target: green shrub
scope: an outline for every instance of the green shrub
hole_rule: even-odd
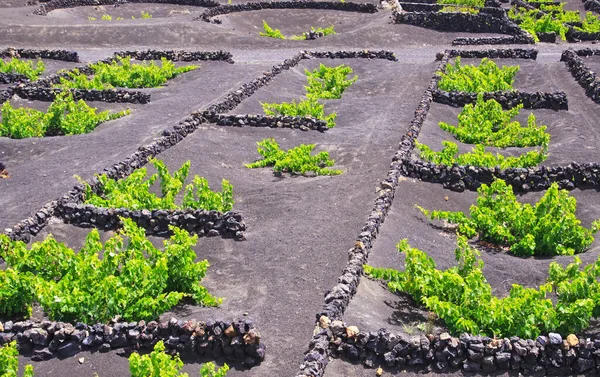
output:
[[[581,261],[575,256],[575,262],[564,268],[555,262],[550,263],[548,282],[536,289],[513,284],[508,296],[500,298],[492,295],[492,290],[483,273],[484,262],[478,258],[479,253],[469,245],[466,237],[459,235],[455,252],[457,265],[446,270],[438,270],[433,259],[423,252],[409,246],[407,240],[402,240],[397,246],[398,251],[406,254],[405,270],[401,271],[365,266],[365,273],[374,278],[387,280],[389,289],[394,292],[405,292],[411,295],[416,301],[435,313],[443,320],[453,334],[457,335],[464,332],[497,337],[518,336],[524,338],[534,338],[543,333],[559,331],[564,334],[576,333],[589,326],[590,318],[600,315],[600,285],[597,280],[600,275],[600,259],[581,270]],[[557,298],[555,305],[546,294],[555,290]]]
[[[0,270],[0,315],[10,317],[23,315],[29,317],[32,311],[31,304],[34,297],[34,277],[29,274],[22,274],[11,268],[7,268],[4,270]]]
[[[256,143],[258,147],[258,153],[264,158],[251,164],[246,164],[246,168],[258,168],[272,166],[275,172],[286,172],[302,174],[311,171],[318,175],[337,175],[343,172],[340,170],[335,170],[326,168],[334,165],[334,161],[329,159],[329,153],[325,151],[320,152],[314,156],[311,153],[315,147],[315,144],[301,145],[287,151],[281,150],[277,142],[272,138],[268,138]]]
[[[72,80],[64,79],[54,87],[65,88],[90,89],[104,89],[112,87],[133,88],[151,88],[158,87],[166,83],[166,81],[175,77],[183,73],[197,69],[200,66],[194,65],[190,65],[176,68],[172,61],[162,58],[159,66],[153,61],[136,64],[132,63],[130,57],[118,57],[110,63],[101,62],[89,65],[94,72],[94,76],[91,80],[87,76],[77,73],[70,75]],[[106,85],[101,88],[100,83]]]
[[[146,355],[141,355],[133,352],[129,358],[129,365],[131,377],[189,377],[188,373],[182,373],[181,370],[183,363],[178,355],[172,357],[164,352],[165,348],[163,341],[161,340],[155,344],[153,352]],[[221,368],[215,369],[215,364],[210,362],[203,364],[199,372],[200,377],[225,377],[229,369],[227,363]]]
[[[474,93],[513,90],[512,86],[515,76],[519,69],[519,66],[505,66],[500,68],[491,60],[487,58],[483,58],[479,66],[469,65],[461,65],[461,61],[460,57],[456,57],[454,65],[450,64],[446,65],[445,73],[439,72],[440,79],[437,86],[442,90],[449,91],[453,91],[476,92]]]
[[[149,12],[143,11],[141,13],[141,18],[144,19],[151,19],[152,17],[152,16]]]
[[[209,187],[206,179],[198,176],[193,177],[193,182],[184,187],[184,183],[188,175],[191,163],[187,161],[182,167],[171,175],[162,161],[151,158],[150,162],[159,171],[146,179],[147,171],[145,167],[137,169],[127,177],[119,180],[112,179],[104,175],[97,175],[100,183],[99,194],[94,193],[89,185],[84,182],[85,188],[85,203],[99,207],[116,208],[126,208],[134,210],[146,209],[150,210],[161,209],[173,210],[178,209],[196,209],[213,210],[221,212],[231,211],[234,203],[233,196],[233,187],[228,180],[222,179],[222,192],[213,192]],[[162,196],[158,196],[150,190],[152,186],[159,179]],[[184,189],[184,194],[181,206],[175,203],[175,197]]]
[[[508,13],[509,18],[513,19],[518,24],[520,28],[531,34],[537,43],[539,40],[538,33],[548,33],[553,32],[560,36],[562,40],[566,40],[566,33],[569,27],[564,23],[571,22],[576,22],[580,21],[580,16],[578,11],[564,11],[562,3],[560,6],[548,5],[542,5],[541,10],[549,13],[544,15],[536,9],[531,10],[526,8],[516,7],[511,8]]]
[[[484,7],[486,1],[482,0],[437,0],[437,4],[441,4],[460,5],[470,7],[475,7],[479,8]]]
[[[196,255],[193,249],[197,241],[197,236],[191,236],[184,230],[171,226],[173,234],[169,240],[164,241],[164,250],[156,249],[145,236],[145,230],[129,219],[122,219],[123,229],[103,245],[97,230],[92,230],[87,236],[84,247],[77,253],[49,236],[44,241],[34,243],[28,250],[26,244],[20,241],[11,241],[6,235],[0,235],[0,248],[8,267],[23,276],[33,278],[34,300],[38,302],[51,319],[73,322],[80,321],[91,323],[108,321],[118,315],[127,321],[152,320],[175,305],[184,297],[189,296],[197,303],[208,306],[218,306],[222,300],[214,297],[200,284],[210,264],[205,260],[195,263]],[[128,237],[126,246],[122,237]]]
[[[2,122],[0,126],[0,136],[9,137],[17,139],[33,137],[82,134],[91,132],[101,123],[127,115],[131,112],[127,110],[111,114],[108,110],[97,113],[97,109],[89,106],[82,100],[75,101],[71,92],[66,91],[57,95],[46,113],[30,108],[13,108],[9,101],[5,102],[1,109],[2,115]]]
[[[19,353],[16,344],[16,340],[4,345],[5,346],[0,346],[0,377],[17,377],[18,375],[19,364],[18,355]],[[32,377],[34,373],[33,367],[30,365],[26,365],[22,377]]]
[[[11,73],[20,74],[26,76],[29,80],[33,81],[37,80],[40,75],[44,72],[45,68],[44,61],[38,60],[34,68],[33,61],[22,60],[13,57],[7,62],[0,58],[0,72],[5,73]]]
[[[550,135],[546,131],[547,126],[537,126],[534,114],[530,114],[527,123],[527,127],[522,127],[518,121],[510,121],[518,115],[523,106],[519,105],[512,109],[504,111],[499,103],[493,99],[485,101],[480,93],[475,104],[467,104],[458,116],[458,125],[454,126],[443,122],[439,123],[440,128],[453,134],[459,141],[470,144],[479,144],[501,148],[510,147],[525,147],[547,145],[550,140]]]
[[[74,71],[67,71],[68,78],[62,77],[60,79],[60,83],[53,86],[58,88],[67,89],[73,89],[96,90],[102,90],[113,89],[114,87],[108,83],[101,81],[101,76],[93,76],[90,78],[86,75],[82,73],[77,69],[72,70]]]
[[[591,229],[583,228],[576,216],[577,201],[565,190],[559,190],[557,184],[553,183],[543,196],[534,206],[519,203],[514,195],[512,187],[501,180],[496,180],[490,186],[483,184],[478,190],[477,204],[470,207],[470,217],[461,212],[431,211],[418,207],[424,215],[432,219],[441,219],[458,225],[458,232],[470,238],[479,235],[480,239],[499,245],[510,247],[510,251],[518,256],[538,256],[571,255],[585,251],[594,241],[593,234],[600,229],[600,220],[593,223]]]
[[[581,31],[589,33],[596,33],[600,32],[600,19],[595,15],[591,12],[586,12],[586,15],[582,22],[582,26],[580,27],[575,27],[575,29]]]
[[[479,9],[473,7],[467,6],[463,6],[459,5],[455,6],[451,5],[449,5],[442,7],[439,11],[439,12],[446,13],[462,13],[477,14],[479,13]]]
[[[533,150],[525,153],[517,157],[508,157],[498,154],[494,154],[485,150],[485,146],[480,144],[473,147],[470,153],[459,154],[458,144],[448,141],[442,141],[443,149],[439,152],[434,151],[427,145],[416,142],[416,147],[420,153],[420,157],[424,160],[439,164],[450,166],[455,165],[464,165],[493,168],[498,166],[502,169],[511,168],[518,168],[535,166],[547,159],[547,145],[543,145],[539,150]]]
[[[309,117],[326,121],[329,128],[331,128],[335,126],[336,113],[332,113],[328,115],[325,115],[324,110],[324,105],[320,103],[314,98],[310,98],[299,102],[293,101],[290,103],[261,103],[261,104],[266,115],[277,115],[301,117]]]
[[[263,20],[263,26],[264,32],[260,32],[259,35],[261,36],[280,39],[286,39],[286,38],[281,32],[279,29],[272,29],[267,23],[267,22]]]
[[[320,64],[319,68],[311,71],[305,69],[305,73],[309,84],[305,88],[307,92],[307,97],[313,99],[340,99],[344,91],[359,78],[355,75],[352,79],[348,80],[347,77],[353,73],[352,68],[343,64],[336,67],[328,67],[323,64]]]

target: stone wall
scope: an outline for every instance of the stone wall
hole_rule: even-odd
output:
[[[121,224],[120,217],[132,219],[139,226],[146,229],[146,234],[150,235],[167,236],[171,234],[169,226],[175,226],[201,236],[221,236],[238,240],[245,240],[244,232],[246,227],[240,214],[234,211],[222,213],[216,211],[198,210],[131,210],[123,208],[101,208],[76,202],[66,202],[60,201],[53,214],[67,223],[83,227],[95,227],[102,230],[113,230],[119,228]]]
[[[572,75],[575,79],[585,91],[586,95],[596,103],[600,104],[600,82],[595,72],[585,65],[584,61],[578,56],[591,56],[600,54],[600,50],[585,49],[577,51],[569,50],[564,51],[561,56],[561,61],[564,61]]]
[[[74,89],[69,90],[76,100],[82,99],[86,101],[99,101],[117,103],[127,103],[146,104],[150,102],[150,94],[145,92],[123,89],[91,90]],[[56,88],[39,87],[34,84],[27,85],[29,86],[22,85],[14,87],[13,92],[21,98],[31,100],[52,102],[58,94],[63,92],[64,90]]]
[[[456,32],[487,33],[494,33],[514,35],[521,35],[522,31],[517,25],[509,21],[505,17],[501,18],[489,14],[481,13],[477,14],[459,13],[421,12],[402,12],[393,14],[393,22],[400,24],[407,24],[441,31]]]
[[[59,50],[38,50],[28,49],[14,48],[10,47],[0,51],[0,57],[4,58],[13,57],[21,58],[26,59],[48,59],[64,61],[71,62],[79,62],[79,58],[78,53],[73,51]]]
[[[229,320],[200,320],[193,319],[185,321],[172,318],[168,321],[159,321],[120,322],[105,324],[88,325],[81,323],[74,324],[50,321],[35,322],[30,320],[19,322],[0,322],[0,346],[16,340],[21,354],[29,355],[35,361],[47,360],[55,357],[62,358],[71,357],[82,351],[103,352],[119,349],[118,354],[127,355],[135,350],[151,351],[159,340],[163,340],[167,350],[177,351],[184,357],[198,357],[214,359],[223,357],[227,360],[241,363],[248,368],[264,361],[266,347],[261,341],[261,336],[250,318]]]
[[[475,373],[485,373],[504,372],[546,375],[576,375],[587,372],[597,373],[600,363],[600,340],[588,338],[580,339],[571,333],[565,340],[557,333],[539,336],[535,339],[523,339],[516,337],[497,339],[488,337],[463,334],[459,337],[453,337],[447,333],[436,335],[416,335],[410,336],[403,333],[392,333],[385,329],[370,332],[360,331],[356,326],[346,326],[342,321],[334,321],[327,325],[326,331],[331,333],[331,356],[342,357],[352,362],[359,362],[371,368],[379,364],[389,368],[403,368],[410,367],[427,370],[431,368],[438,373],[461,371]],[[327,324],[327,320],[321,319],[320,323]]]
[[[241,126],[280,128],[291,128],[306,131],[311,130],[315,130],[323,132],[328,130],[327,122],[320,120],[307,117],[277,116],[261,115],[263,114],[253,115],[240,115],[214,114],[210,112],[205,112],[204,115],[209,122],[222,126],[243,127]]]
[[[221,23],[217,20],[213,20],[213,18],[222,15],[233,13],[251,11],[256,11],[268,9],[304,9],[327,10],[331,10],[366,13],[375,13],[378,11],[376,5],[365,3],[353,3],[348,1],[344,2],[322,1],[291,0],[287,1],[257,2],[251,2],[243,4],[231,4],[223,5],[213,8],[207,10],[193,20],[201,20],[207,22]]]
[[[49,12],[56,9],[69,8],[84,6],[113,5],[122,3],[122,0],[52,0],[42,3],[39,8],[34,11],[34,14],[41,15],[45,15]],[[130,3],[141,3],[164,4],[169,4],[193,6],[206,7],[216,7],[220,5],[219,1],[211,0],[126,0]]]

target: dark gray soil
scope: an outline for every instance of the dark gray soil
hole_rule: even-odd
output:
[[[191,19],[205,8],[150,4],[129,4],[116,7],[83,7],[52,11],[47,17],[32,14],[36,7],[11,0],[0,0],[0,49],[10,46],[33,48],[59,48],[79,51],[83,63],[48,62],[47,74],[109,57],[114,51],[147,49],[230,50],[236,63],[200,62],[201,68],[175,78],[159,89],[144,89],[153,95],[148,105],[90,103],[101,109],[133,109],[130,116],[102,124],[88,135],[17,140],[0,138],[0,160],[6,164],[11,178],[0,180],[0,229],[9,228],[67,192],[76,182],[75,174],[87,179],[131,154],[192,113],[205,108],[301,50],[332,51],[339,50],[388,49],[394,51],[400,62],[359,59],[337,60],[315,59],[302,61],[297,67],[286,71],[230,112],[235,114],[262,113],[261,102],[281,102],[301,99],[305,93],[304,69],[314,69],[320,62],[329,65],[348,64],[360,78],[339,100],[326,100],[326,112],[337,112],[337,126],[326,132],[204,126],[159,156],[172,170],[191,159],[191,173],[207,177],[212,188],[218,188],[223,177],[234,183],[235,210],[241,211],[248,228],[244,242],[214,238],[201,238],[196,247],[198,258],[212,263],[204,283],[213,294],[224,297],[223,307],[210,309],[184,304],[162,317],[195,318],[230,318],[246,314],[254,319],[268,348],[265,363],[248,371],[237,365],[231,376],[294,376],[301,362],[314,328],[314,315],[323,305],[323,294],[333,286],[347,262],[347,254],[372,207],[378,182],[384,179],[399,142],[436,67],[435,56],[459,36],[484,36],[464,33],[444,33],[413,26],[390,24],[388,11],[371,14],[311,10],[257,11],[220,16],[221,26]],[[538,61],[500,61],[507,64],[522,64],[514,86],[520,90],[564,90],[569,98],[569,111],[535,110],[540,122],[548,125],[553,138],[548,163],[598,161],[597,105],[588,98],[559,60],[562,46],[540,44]],[[413,245],[431,253],[441,269],[453,265],[454,236],[431,226],[412,206],[416,204],[439,209],[467,210],[476,193],[451,193],[436,185],[403,180],[397,190],[394,204],[377,240],[369,261],[372,265],[402,268],[402,259],[393,246],[405,236]],[[407,298],[391,294],[379,283],[364,278],[344,320],[370,331],[385,327],[398,331],[417,331],[425,313]],[[344,174],[334,177],[274,176],[270,169],[245,169],[244,164],[257,160],[256,142],[272,136],[286,149],[302,143],[316,143],[316,151],[328,151]],[[503,295],[512,282],[535,287],[544,280],[550,259],[522,259],[503,253],[482,252],[486,276],[497,294]],[[127,376],[128,360],[115,352],[83,353],[73,358],[34,363],[37,376]],[[263,20],[288,35],[334,24],[338,34],[313,41],[278,40],[259,36]],[[422,141],[441,142],[437,121],[454,121],[459,110],[434,103],[423,130]],[[51,234],[75,248],[80,247],[88,231],[53,220],[36,239]],[[587,227],[600,213],[596,191],[574,191],[580,203],[578,214]],[[327,376],[374,376],[374,371],[336,360],[327,368]],[[600,251],[598,242],[581,257],[586,263],[596,259]],[[196,376],[200,360],[187,361],[184,370]],[[130,19],[144,10],[154,15],[151,20]],[[48,104],[14,100],[16,104],[43,108]],[[541,193],[527,195],[522,200],[535,201]],[[103,13],[113,15],[113,21],[99,20]],[[563,264],[571,258],[556,258]]]

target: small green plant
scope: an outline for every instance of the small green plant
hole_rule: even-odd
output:
[[[88,19],[88,20],[92,21],[96,21],[97,19],[94,17],[89,16]]]
[[[319,68],[311,71],[305,69],[305,73],[308,81],[308,86],[305,86],[308,99],[340,99],[344,91],[355,82],[359,77],[355,75],[351,80],[346,78],[353,73],[352,68],[343,64],[335,67],[328,67],[323,64],[320,64]]]
[[[11,341],[13,342],[8,343],[3,346],[0,346],[0,377],[17,377],[19,368],[18,349],[17,351],[16,341]],[[29,365],[26,365],[22,377],[30,377],[34,376],[33,366]]]
[[[200,68],[196,65],[191,65],[180,67],[176,67],[172,61],[162,58],[160,67],[152,61],[134,65],[129,57],[119,57],[110,63],[101,62],[89,65],[94,72],[94,76],[90,79],[77,71],[69,74],[70,78],[61,78],[61,82],[54,86],[60,88],[95,89],[107,89],[113,87],[136,88],[149,88],[158,87],[166,83],[166,81],[179,75]]]
[[[111,84],[103,82],[100,76],[93,76],[90,78],[86,75],[82,73],[77,69],[72,70],[74,71],[66,71],[67,77],[60,77],[60,82],[55,87],[63,89],[73,89],[96,90],[105,90],[114,88]]]
[[[512,85],[516,74],[519,70],[520,66],[505,66],[500,68],[491,60],[487,58],[483,58],[479,66],[469,65],[461,65],[460,57],[456,57],[454,65],[448,63],[444,72],[438,72],[439,77],[438,86],[441,90],[450,91],[461,91],[474,93],[513,90]]]
[[[149,12],[143,11],[141,13],[141,18],[144,19],[151,19],[152,17],[152,16]]]
[[[508,296],[500,298],[493,295],[492,290],[483,273],[484,263],[480,260],[478,251],[469,246],[467,238],[459,234],[455,251],[456,265],[446,270],[438,270],[433,259],[422,251],[411,247],[406,239],[399,242],[397,246],[398,251],[406,255],[404,271],[364,266],[364,273],[374,278],[388,281],[388,288],[393,292],[407,292],[418,302],[439,316],[448,327],[451,333],[457,335],[464,332],[496,337],[515,336],[530,339],[544,333],[557,331],[563,334],[576,333],[588,327],[591,318],[600,315],[600,284],[597,279],[600,275],[600,258],[596,262],[581,268],[581,260],[576,256],[574,262],[563,268],[556,262],[552,262],[549,267],[549,276],[547,282],[536,289],[513,284]],[[546,294],[555,291],[558,299],[554,303]]]
[[[437,4],[443,4],[456,5],[479,8],[484,7],[485,0],[437,0]]]
[[[131,377],[189,377],[188,373],[181,373],[183,363],[178,354],[173,357],[165,353],[165,347],[163,341],[161,340],[155,344],[154,349],[150,354],[142,355],[133,352],[129,358],[129,366]],[[200,377],[225,377],[229,369],[226,363],[223,367],[217,369],[214,363],[210,362],[202,365],[199,373]]]
[[[307,172],[313,172],[317,175],[337,175],[343,172],[340,170],[328,169],[326,168],[334,165],[334,161],[329,159],[329,153],[325,151],[320,152],[316,155],[311,155],[316,145],[314,144],[300,145],[287,151],[281,150],[277,142],[272,138],[268,138],[257,143],[259,153],[263,159],[250,164],[244,165],[248,168],[258,168],[272,166],[274,172],[286,172],[304,174]]]
[[[150,163],[159,171],[146,179],[147,171],[145,167],[137,169],[127,177],[117,180],[109,178],[105,175],[98,175],[99,184],[99,194],[94,193],[88,183],[84,182],[85,187],[84,202],[98,207],[117,208],[128,208],[133,210],[146,209],[152,210],[159,209],[198,209],[213,210],[221,212],[226,212],[232,210],[234,204],[233,195],[233,187],[229,181],[222,179],[222,192],[213,192],[210,188],[206,179],[195,175],[192,182],[184,187],[184,183],[188,175],[191,164],[189,160],[185,164],[171,175],[162,161],[151,158]],[[151,187],[159,179],[162,197],[151,192]],[[183,189],[184,193],[181,206],[175,203],[175,198]]]
[[[519,105],[505,112],[499,103],[493,99],[485,101],[480,93],[475,104],[467,104],[458,116],[458,125],[454,126],[443,122],[439,123],[440,128],[451,133],[461,142],[471,144],[481,144],[485,146],[492,146],[501,148],[510,147],[525,147],[547,145],[550,140],[550,136],[546,131],[546,126],[537,126],[535,115],[530,114],[525,128],[517,121],[510,121],[518,115],[523,106]]]
[[[44,61],[38,60],[34,68],[34,62],[26,60],[22,60],[13,57],[8,62],[0,58],[0,72],[5,73],[14,73],[26,76],[29,80],[33,81],[37,80],[40,75],[44,72],[45,68]]]
[[[123,228],[103,245],[100,240],[99,232],[95,229],[89,233],[82,249],[78,253],[49,236],[43,241],[33,243],[29,249],[24,242],[10,240],[6,235],[0,235],[0,255],[6,262],[7,267],[1,274],[16,273],[27,278],[31,286],[27,291],[35,295],[23,310],[30,311],[32,302],[37,301],[51,319],[71,322],[80,321],[89,323],[106,322],[118,315],[127,321],[152,320],[175,305],[184,297],[191,297],[196,303],[208,306],[218,306],[222,300],[214,297],[200,284],[209,266],[206,260],[195,262],[197,256],[193,248],[197,242],[197,235],[191,236],[187,231],[174,227],[170,228],[173,233],[169,240],[164,240],[164,250],[157,249],[145,236],[145,228],[138,227],[132,220],[121,218]],[[0,285],[0,315],[5,315],[7,301],[13,288]],[[14,305],[8,302],[9,311]],[[126,245],[122,237],[129,239]]]
[[[261,103],[261,104],[266,115],[277,115],[301,117],[309,117],[326,121],[329,128],[331,128],[335,126],[336,113],[325,115],[324,110],[324,105],[320,103],[314,98],[310,98],[299,102],[293,101],[290,103]]]
[[[477,204],[470,207],[470,217],[461,212],[431,211],[418,207],[423,214],[433,220],[444,220],[458,225],[457,232],[470,238],[479,235],[480,239],[499,245],[510,247],[510,251],[518,256],[538,256],[571,255],[582,252],[590,246],[594,239],[593,234],[600,230],[600,220],[595,221],[590,229],[582,227],[575,214],[578,202],[565,190],[559,190],[557,184],[553,183],[540,200],[534,206],[519,203],[514,195],[512,187],[501,180],[496,180],[490,186],[483,184],[478,190]]]
[[[416,142],[416,148],[420,151],[420,156],[423,160],[448,166],[459,165],[482,167],[500,167],[501,169],[512,168],[519,168],[536,166],[547,159],[547,145],[543,145],[540,149],[527,152],[517,157],[506,157],[500,154],[494,154],[485,150],[485,146],[480,144],[473,147],[470,153],[459,154],[458,144],[448,141],[442,141],[443,149],[439,152],[434,151],[427,145]]]
[[[109,14],[104,14],[103,16],[102,14],[101,20],[106,21],[112,21],[112,16],[108,15]]]
[[[263,20],[263,26],[264,32],[260,32],[259,35],[261,36],[279,39],[286,39],[286,38],[281,32],[279,29],[273,29],[268,25],[266,21]]]
[[[575,27],[575,29],[581,31],[589,33],[599,33],[600,31],[600,19],[595,15],[591,12],[586,12],[585,18],[583,19],[581,27]]]
[[[283,35],[279,29],[274,29],[269,26],[266,21],[263,20],[263,27],[264,31],[259,33],[260,36],[269,37],[279,39],[302,40],[306,40],[308,33],[304,33],[300,35],[293,35],[288,38],[284,35]],[[336,33],[334,29],[334,25],[332,25],[326,28],[321,27],[317,28],[311,27],[311,31],[314,33],[321,33],[325,36],[331,35]]]
[[[14,108],[7,100],[1,108],[2,120],[0,127],[0,136],[8,137],[17,139],[35,137],[82,134],[91,132],[101,123],[122,117],[130,113],[129,109],[114,114],[107,111],[97,113],[97,109],[89,106],[82,100],[75,101],[71,92],[61,92],[54,100],[46,113],[30,108]]]
[[[446,13],[461,13],[478,14],[480,9],[469,6],[459,5],[458,5],[449,5],[442,7],[439,11],[439,12]]]
[[[514,7],[509,10],[508,16],[518,24],[520,28],[531,34],[537,43],[539,40],[538,33],[548,33],[553,32],[560,36],[562,40],[566,40],[566,33],[569,29],[565,22],[576,22],[580,21],[579,13],[575,11],[564,11],[562,5],[558,7],[544,5],[542,10],[547,10],[549,14],[543,14],[536,9],[528,9],[520,7]]]

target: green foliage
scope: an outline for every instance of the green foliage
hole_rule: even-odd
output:
[[[166,81],[186,72],[197,69],[200,66],[194,65],[190,65],[176,68],[173,62],[164,58],[161,59],[161,66],[152,61],[138,64],[132,64],[130,57],[118,57],[110,63],[101,62],[89,65],[94,72],[94,76],[90,79],[78,72],[69,75],[70,79],[63,79],[54,87],[63,88],[92,89],[106,89],[114,87],[133,88],[149,88],[158,87],[166,83]]]
[[[365,273],[374,278],[387,280],[389,289],[394,292],[406,292],[439,316],[446,324],[451,332],[456,335],[465,332],[499,337],[508,336],[518,336],[524,338],[534,338],[543,333],[559,331],[564,334],[575,333],[589,326],[590,318],[600,315],[600,285],[598,281],[600,274],[600,260],[581,269],[581,261],[575,256],[575,261],[563,269],[556,261],[550,264],[548,281],[537,289],[523,287],[514,283],[507,297],[499,298],[492,295],[492,290],[483,273],[484,264],[476,250],[470,247],[466,237],[459,235],[455,252],[457,265],[445,270],[438,270],[433,259],[423,252],[410,246],[405,238],[397,246],[398,251],[406,254],[405,270],[401,271],[365,266]],[[554,290],[558,298],[555,303],[546,295]]]
[[[104,21],[112,21],[112,16],[108,15],[109,14],[106,14],[102,15],[101,19]]]
[[[420,157],[424,160],[439,164],[450,166],[455,165],[466,165],[480,167],[488,167],[492,168],[498,166],[502,169],[511,168],[518,168],[535,166],[544,161],[547,157],[547,145],[543,145],[540,149],[527,152],[517,157],[506,157],[500,154],[494,154],[486,150],[484,145],[479,144],[474,146],[470,152],[459,155],[459,150],[457,144],[449,141],[442,141],[443,149],[439,152],[434,151],[427,145],[416,142],[416,146],[420,153]]]
[[[108,83],[103,82],[100,76],[93,76],[90,78],[86,75],[82,73],[77,69],[72,70],[74,71],[67,71],[68,78],[62,77],[60,79],[60,83],[55,85],[55,87],[66,89],[74,89],[97,90],[105,90],[115,88]]]
[[[448,91],[481,92],[487,92],[511,90],[514,78],[520,67],[518,66],[505,66],[500,68],[491,60],[487,58],[483,58],[479,66],[469,65],[461,65],[460,61],[460,57],[456,57],[454,65],[448,63],[444,72],[439,73],[440,79],[437,86],[442,90]]]
[[[188,373],[182,373],[183,362],[178,355],[172,357],[166,353],[164,344],[162,339],[155,344],[154,349],[150,354],[142,355],[133,352],[129,358],[129,365],[131,377],[189,377]],[[229,369],[227,363],[221,368],[216,369],[215,364],[210,362],[203,364],[199,372],[200,377],[225,377]]]
[[[44,61],[38,60],[34,68],[34,64],[32,61],[22,60],[13,57],[7,62],[0,58],[0,72],[5,73],[13,73],[20,74],[26,76],[29,80],[33,81],[37,80],[40,75],[44,72],[45,68]]]
[[[310,98],[299,102],[293,101],[290,103],[261,103],[265,114],[270,115],[297,116],[295,117],[309,117],[326,121],[329,128],[331,128],[335,126],[336,113],[325,115],[324,110],[324,105],[320,103],[314,98]]]
[[[267,22],[263,20],[263,26],[264,32],[260,32],[259,35],[261,36],[280,39],[286,39],[286,38],[281,32],[279,29],[272,29],[267,23]]]
[[[16,341],[12,341],[12,342],[0,347],[0,377],[17,377],[18,375],[19,364],[18,355],[19,353],[16,345]],[[32,377],[34,374],[33,367],[30,365],[26,365],[22,377]]]
[[[100,183],[99,194],[94,193],[89,185],[84,182],[86,188],[85,195],[85,203],[99,207],[116,208],[126,208],[134,210],[145,209],[151,210],[160,209],[198,209],[213,210],[221,212],[231,211],[234,203],[233,196],[233,187],[228,180],[222,179],[222,192],[213,192],[210,188],[206,179],[198,176],[193,177],[193,182],[184,187],[184,183],[188,175],[190,167],[190,160],[183,164],[181,168],[175,171],[172,176],[162,161],[151,158],[150,162],[159,171],[146,179],[147,171],[145,167],[137,169],[127,177],[119,180],[112,179],[104,175],[97,175]],[[152,186],[159,179],[161,190],[161,197],[150,191]],[[175,197],[184,189],[184,195],[181,207],[175,203]]]
[[[71,92],[66,91],[57,95],[46,113],[30,108],[13,108],[9,101],[5,102],[1,109],[2,115],[2,122],[0,126],[0,135],[17,139],[33,137],[82,134],[91,132],[102,122],[119,118],[130,113],[129,109],[114,114],[107,111],[97,113],[97,109],[89,106],[82,100],[75,101]]]
[[[575,29],[581,31],[589,33],[596,33],[600,32],[600,19],[595,15],[591,12],[586,12],[585,18],[583,19],[581,27],[575,27]]]
[[[334,166],[334,161],[329,159],[329,153],[325,151],[320,152],[314,156],[311,153],[315,147],[315,144],[301,145],[286,151],[281,150],[277,142],[272,138],[268,138],[257,143],[258,148],[258,152],[264,159],[248,164],[244,165],[248,168],[258,168],[272,166],[275,172],[286,172],[302,174],[311,171],[318,175],[337,175],[342,173],[342,170],[327,169],[326,167]]]
[[[475,7],[479,8],[484,7],[485,0],[437,0],[437,4],[441,4],[460,5],[470,7]]]
[[[562,3],[560,6],[548,5],[541,5],[541,10],[549,13],[544,14],[536,9],[528,9],[520,7],[514,7],[509,10],[508,16],[518,24],[520,28],[531,34],[537,43],[539,40],[537,33],[548,33],[553,32],[560,36],[562,40],[566,40],[566,33],[569,27],[564,23],[571,22],[580,22],[580,16],[578,11],[564,11]]]
[[[352,79],[348,80],[347,77],[353,72],[352,68],[343,64],[335,67],[328,67],[323,64],[320,64],[319,68],[311,71],[305,69],[305,73],[308,81],[308,86],[304,86],[307,92],[307,97],[311,99],[340,99],[344,91],[359,78],[355,75]]]
[[[141,18],[144,19],[151,19],[152,17],[152,16],[149,12],[143,11],[141,13]]]
[[[307,36],[307,32],[300,35],[294,35],[289,37],[289,38],[282,34],[280,30],[271,28],[263,19],[263,26],[264,32],[259,33],[260,36],[269,37],[279,39],[302,40],[306,40]],[[315,33],[321,33],[325,36],[331,35],[336,33],[334,29],[334,25],[324,28],[321,27],[317,28],[311,27],[311,31]]]
[[[479,9],[473,7],[461,5],[449,5],[442,7],[439,11],[439,12],[446,13],[464,13],[477,14],[479,13]]]
[[[209,294],[200,282],[205,275],[209,265],[206,259],[195,264],[196,254],[193,249],[197,241],[197,236],[191,236],[184,230],[172,226],[173,237],[164,241],[164,250],[156,249],[145,236],[145,230],[129,219],[122,219],[123,229],[103,245],[97,230],[91,230],[82,249],[77,253],[49,236],[44,241],[34,243],[28,250],[26,244],[20,241],[11,241],[6,235],[0,235],[0,249],[9,269],[13,270],[32,281],[34,295],[33,300],[39,303],[51,319],[73,322],[80,321],[90,323],[105,322],[118,315],[127,321],[152,320],[176,304],[184,297],[188,296],[194,299],[196,303],[208,306],[218,306],[222,301]],[[126,246],[122,237],[128,237]]]
[[[519,105],[512,109],[504,111],[499,103],[493,99],[485,101],[480,93],[475,104],[467,104],[458,116],[458,125],[454,126],[443,122],[439,123],[440,128],[453,134],[459,141],[470,144],[479,144],[501,148],[510,147],[525,147],[547,145],[550,140],[550,136],[546,131],[547,126],[537,126],[534,114],[530,114],[525,128],[517,121],[510,121],[518,115],[523,106]]]
[[[418,206],[422,213],[432,219],[442,219],[454,224],[458,224],[458,232],[470,238],[478,234],[480,239],[499,245],[510,247],[510,251],[518,256],[538,256],[571,255],[582,252],[591,245],[594,239],[593,235],[600,227],[600,220],[593,222],[591,229],[583,228],[576,216],[577,201],[565,190],[559,190],[557,184],[553,183],[543,196],[534,206],[519,203],[514,195],[512,187],[501,180],[496,180],[490,186],[483,184],[478,190],[477,204],[470,207],[470,218],[461,212],[429,211]]]

